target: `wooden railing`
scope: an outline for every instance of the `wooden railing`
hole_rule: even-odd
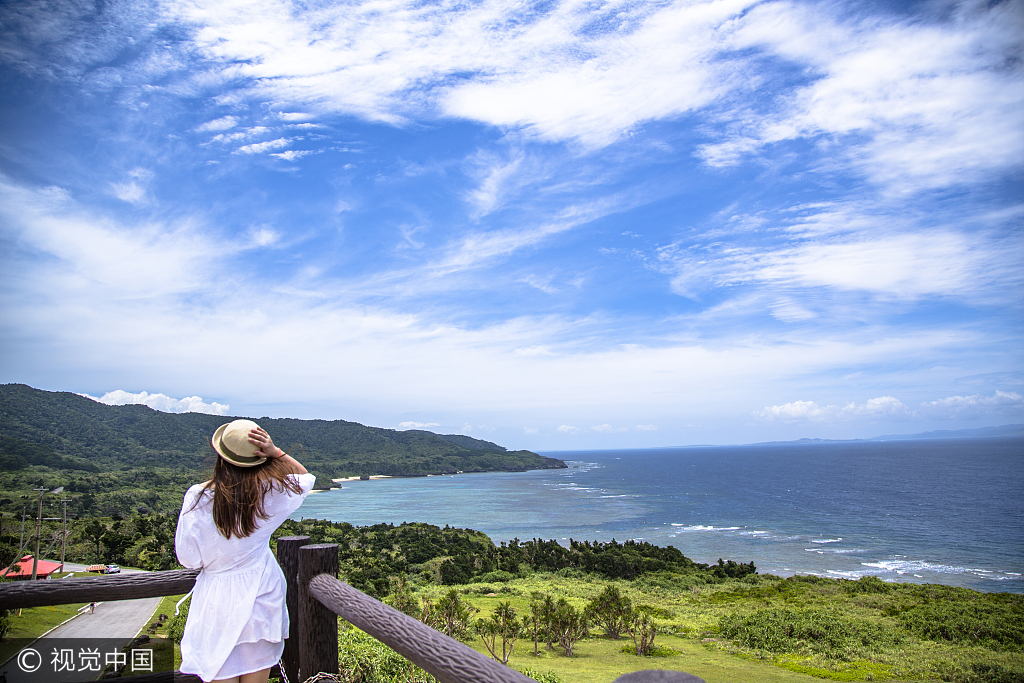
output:
[[[492,659],[338,580],[338,547],[334,544],[311,544],[308,536],[280,537],[277,542],[278,558],[288,585],[286,601],[291,619],[282,661],[289,682],[300,683],[321,672],[336,673],[339,669],[338,646],[338,616],[377,639],[444,683],[537,683],[532,679]],[[19,581],[0,584],[0,610],[83,602],[123,600],[183,594],[191,590],[199,573],[195,570],[174,570],[50,581]],[[615,683],[703,683],[702,679],[682,672],[651,670],[620,676]],[[170,674],[124,677],[134,683],[155,683],[171,679]],[[173,680],[182,683],[186,678],[173,671]]]

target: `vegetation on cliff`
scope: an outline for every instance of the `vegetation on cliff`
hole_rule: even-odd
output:
[[[34,487],[61,486],[75,499],[70,508],[73,514],[130,515],[140,510],[175,511],[187,486],[205,479],[215,460],[208,438],[220,424],[235,418],[195,413],[163,413],[141,405],[109,406],[72,393],[43,391],[19,384],[0,385],[0,491],[0,511],[19,513]],[[420,430],[397,431],[342,421],[257,418],[260,424],[272,433],[277,444],[293,452],[318,478],[318,487],[328,487],[332,478],[369,475],[414,476],[492,471],[518,471],[566,467],[562,461],[522,450],[512,452],[494,443],[461,435],[440,435]]]

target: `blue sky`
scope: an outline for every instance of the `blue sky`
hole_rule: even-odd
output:
[[[558,449],[732,443],[807,437],[847,438],[1024,422],[1022,319],[1024,181],[1024,2],[565,1],[561,2],[354,0],[347,2],[82,2],[6,2],[0,45],[0,233],[3,255],[0,380],[156,407],[239,415],[353,420],[377,426],[469,434],[515,448]]]

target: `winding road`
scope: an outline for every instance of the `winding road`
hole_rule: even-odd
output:
[[[155,597],[141,599],[103,602],[97,603],[93,613],[86,607],[75,617],[41,637],[30,646],[38,652],[43,660],[38,670],[30,673],[22,670],[16,658],[6,661],[0,669],[6,674],[8,683],[62,683],[94,680],[98,673],[85,671],[72,673],[65,671],[58,673],[53,671],[51,651],[60,646],[67,647],[72,644],[67,639],[91,639],[84,645],[90,649],[96,648],[101,653],[118,651],[127,644],[149,623],[162,599]],[[66,571],[85,572],[86,565],[65,563]],[[134,573],[142,570],[123,569],[123,573]],[[76,653],[75,666],[80,664]],[[101,659],[100,668],[105,663]]]

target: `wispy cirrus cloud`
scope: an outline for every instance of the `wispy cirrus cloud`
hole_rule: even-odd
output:
[[[758,240],[748,246],[738,239],[726,240],[714,227],[709,231],[710,245],[685,241],[658,247],[649,264],[670,276],[672,289],[680,295],[695,298],[709,288],[751,284],[776,292],[823,290],[866,293],[881,299],[909,300],[937,297],[1011,303],[1021,299],[1008,283],[1024,283],[1024,275],[1017,266],[1024,257],[1024,247],[1010,230],[992,228],[1020,212],[1020,207],[993,221],[984,207],[949,219],[941,225],[929,225],[925,218],[909,215],[882,202],[868,211],[862,207],[831,204],[790,208],[781,212],[760,215]],[[813,319],[817,314],[792,296],[774,294],[769,305],[775,317],[789,322]]]
[[[769,2],[749,10],[732,37],[737,48],[753,48],[783,58],[812,71],[808,81],[763,110],[737,109],[726,140],[701,147],[701,156],[712,165],[730,164],[769,145],[802,138],[828,147],[875,184],[897,193],[969,183],[1020,165],[1024,146],[1024,91],[1020,87],[1023,66],[1012,56],[1019,53],[1024,10],[1020,4],[967,2],[952,5],[945,21],[893,18],[887,21],[876,15],[832,15],[829,5]],[[853,145],[834,144],[854,139]]]

